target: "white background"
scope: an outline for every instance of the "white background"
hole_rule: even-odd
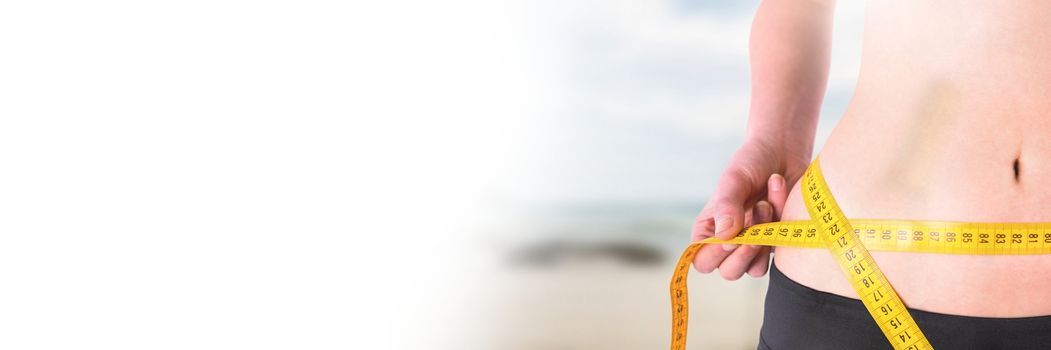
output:
[[[520,78],[498,66],[516,64],[508,51],[475,48],[480,44],[497,46],[501,11],[479,1],[370,5],[341,1],[26,1],[0,5],[0,349],[418,349],[439,332],[441,300],[454,300],[455,281],[445,276],[456,260],[447,258],[464,208],[470,205],[485,154],[478,146],[493,137],[465,131],[464,126],[486,127],[499,121],[490,114],[508,94],[501,81]],[[411,290],[431,284],[433,291]]]

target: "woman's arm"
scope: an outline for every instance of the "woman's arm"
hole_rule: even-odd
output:
[[[693,227],[693,239],[698,240],[714,235],[727,240],[746,226],[780,218],[789,188],[800,177],[811,159],[818,116],[827,81],[834,5],[832,1],[792,0],[764,0],[758,9],[752,28],[750,43],[750,58],[752,74],[752,95],[745,143],[734,155],[720,179],[715,192],[698,217]],[[717,246],[711,245],[701,249],[695,261],[695,268],[706,273],[718,268],[724,278],[734,280],[745,272],[757,277],[766,274],[769,261],[769,247],[746,246],[739,249],[734,245]]]
[[[766,0],[761,3],[754,20],[750,40],[750,60],[752,75],[752,90],[747,139],[760,139],[772,141],[787,150],[804,154],[807,159],[811,156],[818,117],[827,82],[830,59],[834,0]]]

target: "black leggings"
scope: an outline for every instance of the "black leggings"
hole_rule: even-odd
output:
[[[860,300],[845,297],[812,289],[790,279],[771,264],[769,286],[765,301],[764,319],[760,335],[759,350],[803,349],[807,350],[828,349],[893,349]],[[909,308],[911,314],[935,349],[1051,349],[1051,316],[1007,318],[968,317],[928,312]]]

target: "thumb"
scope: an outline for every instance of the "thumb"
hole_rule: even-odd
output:
[[[773,215],[771,219],[772,221],[776,221],[780,220],[782,214],[787,201],[789,189],[786,182],[785,178],[779,174],[774,173],[768,180],[767,187],[768,191],[767,196],[767,200],[773,208]]]
[[[726,171],[720,179],[715,193],[712,198],[715,229],[715,236],[721,239],[730,239],[743,229],[745,211],[744,206],[746,201],[757,188],[756,183],[748,172],[735,167]]]

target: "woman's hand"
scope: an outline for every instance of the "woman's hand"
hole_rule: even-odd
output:
[[[779,220],[790,189],[787,185],[796,183],[809,164],[810,152],[793,152],[760,140],[750,140],[736,151],[719,181],[715,192],[696,219],[691,237],[695,241],[714,236],[724,240],[732,238],[745,227],[756,224]],[[760,277],[766,274],[769,265],[770,247],[761,246],[725,244],[721,245],[705,245],[697,254],[693,265],[699,272],[709,273],[718,268],[722,277],[728,280],[736,280],[746,272],[753,277]]]
[[[719,181],[717,189],[698,217],[693,227],[692,238],[698,240],[713,236],[729,240],[746,226],[756,223],[779,220],[790,189],[802,175],[811,160],[818,118],[827,80],[830,59],[834,1],[761,1],[752,24],[749,49],[752,82],[746,142],[734,155]],[[695,268],[704,274],[718,268],[725,279],[736,280],[746,271],[755,278],[764,275],[768,268],[770,249],[765,247],[747,246],[740,247],[711,245],[701,248],[694,262]]]

